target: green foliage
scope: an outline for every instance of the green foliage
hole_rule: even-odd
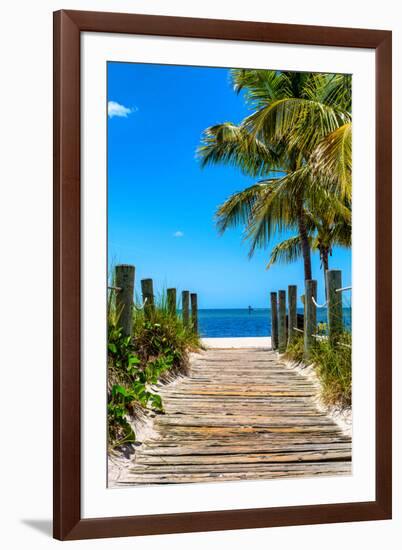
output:
[[[113,448],[117,443],[120,445],[135,441],[135,435],[130,425],[126,419],[127,407],[130,403],[130,397],[128,392],[124,386],[114,385],[111,390],[108,402],[108,416],[109,438],[109,443]]]
[[[351,404],[352,392],[352,367],[351,363],[352,349],[352,337],[350,333],[344,332],[339,339],[336,344],[331,345],[327,339],[322,339],[318,340],[312,352],[312,358],[314,362],[317,374],[321,382],[322,390],[322,397],[326,403],[347,406]]]
[[[293,236],[277,244],[273,247],[271,251],[270,260],[267,266],[268,270],[273,264],[280,263],[291,263],[302,257],[302,250],[301,241],[299,235],[296,236]]]
[[[115,300],[111,295],[108,305],[108,409],[109,444],[113,448],[135,441],[135,434],[127,419],[136,415],[137,408],[149,409],[160,413],[164,411],[161,397],[155,391],[154,387],[166,373],[176,373],[186,368],[188,350],[199,348],[199,340],[190,327],[186,329],[180,317],[169,314],[164,297],[155,306],[154,310],[146,314],[143,309],[134,308],[132,336],[124,336],[118,323],[120,314],[116,309]]]
[[[186,354],[189,349],[197,349],[199,346],[199,337],[192,331],[191,327],[187,328],[180,317],[169,313],[163,298],[158,305],[147,316],[143,310],[135,310],[133,318],[133,344],[141,359],[146,362],[152,361],[157,358],[164,358],[169,364],[169,368],[180,369],[184,367],[186,362]]]
[[[304,349],[304,342],[303,335],[297,332],[292,343],[288,344],[285,356],[288,359],[298,364],[303,361]]]
[[[138,367],[141,363],[141,361],[134,349],[132,342],[132,337],[123,335],[120,327],[111,323],[109,318],[108,333],[108,357],[109,373],[122,381],[129,382],[133,381],[136,377],[138,372]]]
[[[317,335],[326,336],[328,333],[328,324],[324,322],[319,322],[321,323],[317,323]]]
[[[269,266],[278,261],[291,262],[303,256],[305,266],[311,265],[310,248],[319,250],[325,270],[333,244],[350,246],[351,228],[351,152],[352,136],[351,109],[351,79],[349,75],[287,72],[247,69],[236,69],[231,72],[234,92],[241,92],[252,113],[238,125],[228,122],[209,127],[204,131],[197,154],[202,166],[214,164],[230,164],[251,177],[265,177],[265,179],[229,197],[217,210],[217,226],[221,233],[232,227],[243,226],[245,240],[250,244],[250,257],[257,248],[267,248],[273,235],[284,230],[297,230],[298,235],[274,248],[271,255]],[[306,269],[304,278],[311,278],[311,273]]]
[[[311,358],[317,375],[320,381],[323,401],[330,405],[349,406],[351,402],[352,374],[351,356],[352,334],[344,331],[336,343],[331,345],[329,341],[325,336],[327,329],[326,323],[319,323],[317,327],[317,335],[322,335],[322,338],[316,340],[315,344],[311,352]],[[293,343],[287,346],[286,358],[297,363],[303,363],[304,350],[303,335],[297,335]]]

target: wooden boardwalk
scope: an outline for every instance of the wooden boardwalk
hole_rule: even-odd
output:
[[[154,435],[139,446],[125,481],[131,484],[154,484],[267,479],[285,477],[351,474],[351,441],[328,416],[319,411],[313,399],[317,391],[313,383],[278,360],[274,352],[258,348],[245,349],[212,349],[192,356],[189,376],[160,388],[166,414],[155,417]]]

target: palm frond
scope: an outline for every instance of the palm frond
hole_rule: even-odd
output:
[[[330,235],[331,241],[335,244],[346,248],[350,248],[352,244],[352,227],[351,223],[343,220],[340,220],[338,223],[334,224],[330,231]]]
[[[234,166],[240,169],[243,173],[253,176],[259,176],[268,173],[273,170],[277,170],[280,166],[280,159],[281,153],[279,148],[272,147],[268,146],[251,134],[242,126],[238,126],[229,122],[207,128],[203,133],[201,143],[197,150],[196,155],[200,161],[202,167],[213,164],[217,164],[221,163]]]
[[[244,125],[248,131],[262,141],[270,143],[285,142],[290,149],[297,150],[305,155],[310,153],[322,138],[335,130],[342,124],[348,121],[350,117],[347,113],[315,100],[300,98],[284,98],[272,102],[251,115],[244,121]]]
[[[297,226],[297,218],[296,214],[297,206],[297,196],[291,192],[286,176],[278,179],[267,180],[261,183],[265,186],[264,192],[253,205],[248,224],[245,230],[245,240],[250,241],[249,257],[252,257],[257,248],[266,248],[273,235],[286,229]]]
[[[244,97],[246,102],[253,108],[259,108],[266,105],[270,102],[282,97],[291,97],[291,92],[290,83],[286,73],[273,70],[245,69],[231,69],[231,78],[234,90],[237,93],[244,91]]]
[[[275,245],[271,251],[269,263],[267,264],[266,269],[269,269],[273,265],[277,263],[291,263],[299,259],[302,255],[302,248],[300,238],[298,235],[289,238]]]
[[[311,73],[310,77],[306,83],[303,92],[303,97],[323,103],[343,112],[350,113],[351,109],[351,75],[345,74],[315,73]]]
[[[254,204],[260,199],[261,195],[265,194],[266,185],[258,183],[241,191],[230,196],[223,204],[218,207],[216,214],[217,225],[218,231],[222,234],[230,227],[236,227],[240,225],[248,225],[251,217]]]
[[[321,96],[321,101],[325,103],[346,111],[347,113],[351,113],[352,103],[352,76],[349,74],[332,74],[326,75],[327,79],[323,86]]]
[[[349,122],[337,128],[325,136],[318,144],[312,153],[310,160],[310,164],[313,174],[319,174],[320,179],[329,187],[336,188],[340,195],[350,200],[351,199],[352,175],[352,124]]]

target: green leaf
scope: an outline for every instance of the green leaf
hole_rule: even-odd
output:
[[[150,401],[153,407],[158,410],[162,410],[163,406],[162,405],[162,400],[160,396],[156,394],[151,394],[150,399]]]
[[[109,342],[108,347],[109,351],[115,354],[116,352],[117,354],[117,347],[115,343]]]
[[[130,392],[127,389],[120,385],[114,385],[112,389],[112,395],[114,396],[117,394],[119,394],[123,396],[123,397],[127,397],[130,396]]]

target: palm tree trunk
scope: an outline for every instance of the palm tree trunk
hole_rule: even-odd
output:
[[[303,208],[304,207],[300,207],[298,217],[298,222],[299,234],[301,243],[302,251],[304,266],[304,277],[306,281],[312,279],[311,256],[310,250],[310,246],[306,224],[305,214]]]
[[[327,284],[326,273],[329,268],[329,248],[327,247],[323,247],[320,251],[321,259],[324,273],[324,277],[325,293],[326,300],[328,300],[328,293]]]

